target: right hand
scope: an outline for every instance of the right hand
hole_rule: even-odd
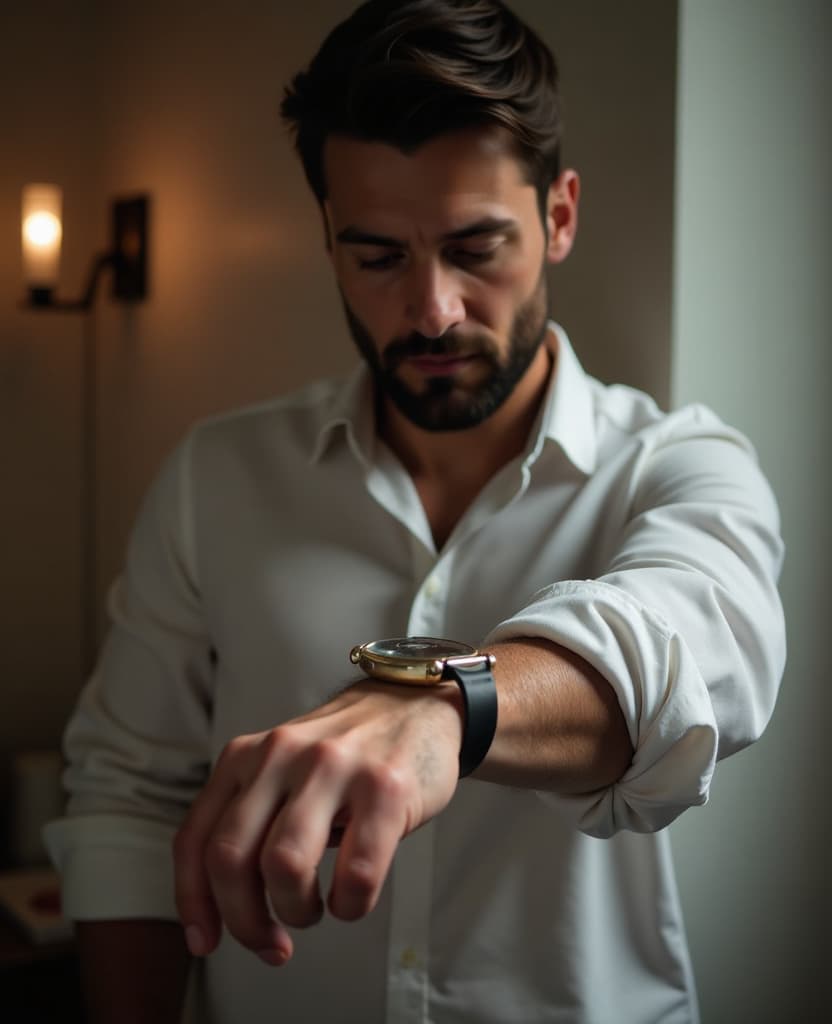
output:
[[[416,688],[365,680],[341,692],[331,701],[307,715],[261,733],[239,737],[228,743],[203,791],[198,796],[175,840],[176,898],[191,952],[201,956],[214,950],[224,925],[239,942],[273,966],[287,962],[294,947],[286,926],[307,927],[316,924],[325,912],[317,872],[324,850],[334,837],[341,837],[328,904],[331,914],[346,921],[362,918],[375,906],[400,839],[443,810],[453,795],[458,777],[463,710],[456,685]]]

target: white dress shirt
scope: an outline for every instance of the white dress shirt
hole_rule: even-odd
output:
[[[48,842],[63,875],[66,912],[75,919],[174,917],[170,838],[227,740],[262,730],[312,709],[355,676],[347,655],[354,643],[404,634],[448,637],[478,646],[514,637],[546,637],[575,651],[600,671],[616,692],[636,754],[620,782],[591,796],[567,798],[465,779],[445,811],[401,843],[378,907],[360,923],[324,922],[295,934],[296,954],[284,969],[269,968],[229,938],[198,969],[199,1020],[233,1024],[261,1022],[491,1024],[548,1021],[564,1024],[689,1024],[699,1017],[666,833],[661,830],[683,810],[706,802],[716,761],[758,738],[772,711],[786,651],[776,582],[782,555],[776,506],[747,441],[701,406],[664,415],[646,395],[624,387],[607,387],[584,374],[561,327],[551,325],[557,368],[527,450],[492,478],[438,552],[413,481],[375,432],[371,379],[362,367],[345,381],[322,381],[299,393],[199,424],[170,457],[143,505],[131,540],[125,572],[111,593],[112,630],[67,732],[69,815],[48,827]]]

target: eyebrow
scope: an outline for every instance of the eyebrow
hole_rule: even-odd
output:
[[[443,235],[442,242],[461,240],[506,231],[516,227],[516,221],[512,218],[485,217],[469,225]],[[356,245],[368,245],[391,248],[403,249],[407,248],[407,243],[393,237],[365,231],[355,226],[348,226],[337,233],[336,238],[340,243]]]

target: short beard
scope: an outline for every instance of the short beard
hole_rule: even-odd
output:
[[[516,312],[510,332],[510,343],[507,355],[501,359],[490,338],[475,336],[463,339],[452,331],[432,340],[416,332],[390,343],[381,354],[367,329],[351,310],[342,293],[342,299],[349,330],[358,349],[372,372],[380,393],[390,398],[397,409],[414,425],[431,432],[456,431],[475,427],[493,415],[509,397],[533,361],[546,335],[548,315],[548,300],[545,275],[542,271],[534,293]],[[423,391],[412,391],[396,372],[406,358],[427,355],[450,355],[455,353],[478,356],[490,363],[490,374],[475,390],[461,389],[450,376],[427,377]]]

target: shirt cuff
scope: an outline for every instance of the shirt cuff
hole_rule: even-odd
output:
[[[623,829],[648,833],[665,827],[689,806],[705,804],[716,761],[718,729],[706,684],[684,639],[656,613],[619,588],[597,581],[565,581],[542,590],[528,607],[499,625],[486,639],[486,644],[528,637],[548,639],[579,655],[599,672],[615,690],[635,754],[629,768],[617,783],[593,794],[563,797],[545,793],[545,798],[568,810],[581,830],[592,836],[607,837]]]
[[[71,920],[92,920],[142,918],[178,920],[175,902],[172,845],[175,829],[161,823],[124,816],[95,815],[61,819],[47,825],[44,830],[44,838],[51,857],[62,878],[62,903],[64,916]]]

